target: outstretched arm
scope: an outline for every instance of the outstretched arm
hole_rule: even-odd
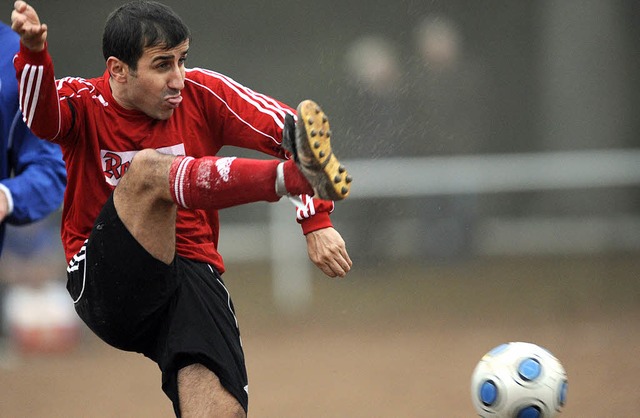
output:
[[[81,120],[80,115],[74,114],[69,101],[63,104],[56,83],[52,59],[47,50],[47,25],[41,23],[36,11],[24,1],[19,0],[15,2],[12,14],[12,28],[20,37],[20,46],[17,56],[13,61],[19,86],[20,109],[27,127],[40,138],[54,142],[61,143],[69,136],[76,120]]]
[[[11,26],[14,31],[19,34],[23,45],[33,52],[38,52],[43,50],[46,42],[48,29],[46,24],[42,24],[34,8],[23,1],[19,0],[14,3],[14,9],[11,16]]]

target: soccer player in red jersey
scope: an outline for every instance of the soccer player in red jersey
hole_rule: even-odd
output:
[[[298,220],[306,237],[309,257],[329,277],[344,277],[352,266],[343,238],[332,226],[329,216],[335,201],[348,196],[351,179],[331,151],[329,122],[321,108],[311,101],[303,101],[296,110],[272,98],[253,91],[214,71],[185,68],[191,38],[189,29],[169,7],[153,1],[134,1],[117,8],[107,19],[103,35],[103,51],[107,69],[101,77],[55,79],[53,63],[47,49],[47,25],[41,23],[35,9],[23,1],[15,1],[11,27],[21,36],[21,48],[14,62],[20,87],[20,103],[25,122],[39,136],[60,145],[66,162],[68,183],[63,206],[62,239],[68,261],[68,288],[80,317],[101,339],[119,349],[139,352],[157,362],[162,372],[164,391],[173,403],[176,416],[245,417],[248,403],[247,372],[233,305],[221,277],[225,267],[217,248],[220,209],[256,201],[277,201],[283,196],[294,196],[299,203]],[[279,159],[259,160],[215,156],[225,144],[261,151]]]

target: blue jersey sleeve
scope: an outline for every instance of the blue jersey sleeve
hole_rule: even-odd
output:
[[[1,181],[11,192],[14,204],[13,212],[7,217],[6,222],[13,224],[23,224],[39,220],[61,207],[66,181],[66,173],[61,151],[58,145],[50,143],[36,137],[27,127],[22,120],[21,114],[18,112],[15,116],[11,127],[8,154],[8,161],[13,173],[13,177]]]

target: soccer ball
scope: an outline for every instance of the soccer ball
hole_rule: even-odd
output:
[[[558,359],[545,349],[537,345],[523,342],[510,342],[496,347],[483,356],[474,370],[471,381],[471,397],[475,408],[480,417],[487,418],[552,418],[558,416],[566,402],[568,384],[566,372]]]

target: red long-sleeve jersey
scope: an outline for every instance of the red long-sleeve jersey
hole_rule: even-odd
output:
[[[93,224],[103,205],[127,169],[136,152],[149,147],[168,154],[198,157],[216,155],[225,144],[255,150],[283,159],[288,157],[281,144],[284,117],[287,112],[296,114],[292,108],[270,97],[255,92],[218,73],[202,69],[187,69],[182,103],[168,120],[153,119],[141,112],[125,109],[116,102],[110,88],[108,71],[98,78],[88,79],[72,77],[55,80],[53,62],[47,50],[35,53],[22,46],[14,61],[20,88],[20,103],[25,121],[36,135],[60,145],[66,165],[68,181],[64,199],[61,230],[62,241],[68,261],[78,252],[90,234]],[[221,272],[225,271],[223,261],[217,249],[219,227],[218,210],[179,210],[176,223],[176,250],[179,255],[214,265]],[[304,205],[298,207],[297,217],[304,233],[330,226],[329,214],[333,209],[334,203],[302,196]]]

